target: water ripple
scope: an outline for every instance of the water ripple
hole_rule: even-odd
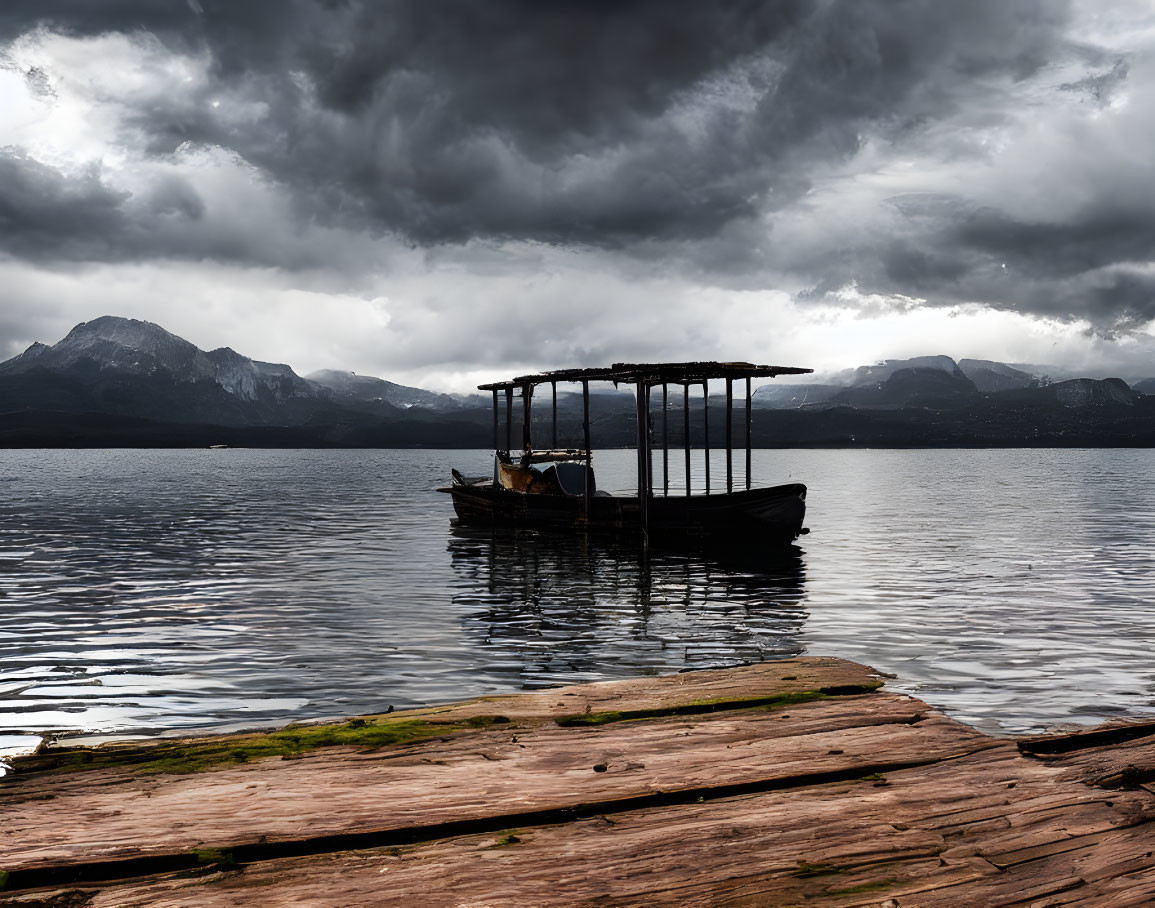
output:
[[[451,526],[451,502],[434,491],[454,466],[469,474],[488,471],[486,452],[190,451],[7,452],[0,515],[0,734],[145,734],[175,729],[240,727],[446,701],[497,690],[757,661],[804,653],[843,655],[899,675],[896,685],[989,730],[1026,730],[1154,709],[1155,673],[1147,656],[1155,642],[1154,493],[1146,451],[758,451],[753,462],[758,480],[808,482],[811,534],[795,552],[753,564],[658,553],[644,566],[632,550],[529,531],[495,533]],[[634,469],[632,452],[610,451],[596,462],[601,485],[627,489]],[[716,479],[726,474],[720,457],[710,470]]]

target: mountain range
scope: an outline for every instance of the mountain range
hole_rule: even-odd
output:
[[[1155,379],[1140,380],[1133,387],[1120,379],[1101,379],[1073,378],[1057,381],[1051,378],[1052,368],[970,359],[955,360],[946,356],[924,356],[901,360],[892,360],[839,373],[821,382],[794,384],[771,384],[760,388],[754,397],[754,406],[778,409],[812,409],[845,406],[870,409],[900,409],[906,407],[947,407],[974,402],[978,398],[1010,394],[1005,399],[1062,400],[1071,406],[1112,402],[1127,406],[1135,402],[1137,394],[1155,393]]]
[[[150,322],[106,316],[78,325],[54,346],[37,343],[0,366],[0,445],[13,446],[402,446],[485,447],[491,444],[493,427],[489,396],[443,394],[348,372],[324,370],[301,377],[289,365],[260,362],[226,347],[206,351]],[[760,446],[887,445],[948,446],[989,445],[1155,445],[1155,378],[1128,383],[1116,378],[1051,380],[1055,371],[1032,366],[928,355],[849,369],[814,382],[769,384],[754,393],[754,442]],[[596,446],[629,445],[636,434],[632,394],[607,391],[594,394],[590,411]],[[558,445],[576,445],[581,437],[581,395],[558,391]],[[711,395],[710,443],[721,442],[723,401]],[[535,439],[550,444],[550,406],[535,409]],[[704,434],[699,389],[691,403],[691,437],[700,443]],[[682,416],[668,420],[671,444],[681,444]],[[681,393],[670,394],[671,408],[681,410]]]

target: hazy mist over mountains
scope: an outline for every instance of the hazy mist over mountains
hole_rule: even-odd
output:
[[[488,446],[493,441],[490,395],[448,395],[333,369],[300,376],[288,365],[262,362],[225,347],[206,352],[151,322],[106,316],[76,326],[54,346],[38,343],[0,365],[0,443],[12,445],[182,445],[231,444],[291,446]],[[932,355],[862,366],[790,383],[772,382],[754,391],[755,443],[767,445],[1145,444],[1155,431],[1155,380],[1071,378],[1061,369]],[[632,395],[594,387],[595,443],[628,445],[634,436]],[[581,398],[560,387],[558,401],[560,444],[580,437]],[[711,389],[712,437],[723,430],[721,388]],[[701,390],[691,390],[692,436],[702,436]],[[682,393],[669,394],[671,408],[682,409]],[[548,418],[548,405],[535,412],[535,422]]]

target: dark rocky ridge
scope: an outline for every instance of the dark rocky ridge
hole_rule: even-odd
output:
[[[206,352],[150,322],[106,316],[76,326],[62,341],[50,347],[38,342],[17,357],[0,364],[0,411],[35,410],[66,412],[97,412],[169,423],[204,424],[232,427],[276,426],[287,427],[365,420],[364,407],[319,383],[299,377],[288,365],[255,361],[227,347]],[[398,412],[398,407],[386,400],[373,402],[372,414],[385,419]],[[400,394],[443,396],[388,383]]]
[[[303,378],[286,365],[255,361],[227,347],[207,352],[152,323],[106,316],[77,326],[55,346],[38,343],[0,365],[0,446],[195,446],[215,444],[280,447],[488,447],[493,441],[492,413],[487,395],[450,396],[366,376],[328,370]],[[1140,393],[1155,381],[1139,382],[1134,390],[1120,379],[1050,381],[1046,376],[1000,363],[930,355],[847,370],[822,383],[770,385],[756,392],[753,440],[757,446],[958,446],[1155,445],[1155,397]],[[629,446],[636,436],[632,395],[599,389],[591,397],[591,429],[594,446]],[[582,439],[581,397],[561,387],[558,397],[558,445],[576,447]],[[534,402],[534,439],[539,446],[551,444],[551,395],[545,388]],[[682,393],[670,389],[669,444],[683,445]],[[710,395],[710,444],[722,445],[725,435],[723,398]],[[697,445],[705,438],[700,388],[691,395],[690,439]],[[520,445],[520,400],[514,406],[513,446]],[[735,407],[735,439],[744,438],[740,400]],[[663,422],[659,413],[654,418],[655,440],[660,443]]]

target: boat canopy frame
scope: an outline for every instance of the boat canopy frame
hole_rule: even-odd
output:
[[[585,460],[585,519],[590,513],[592,451],[590,438],[589,385],[593,381],[635,385],[637,417],[638,501],[643,540],[649,541],[648,501],[654,495],[652,445],[650,435],[651,391],[658,386],[662,391],[662,495],[669,497],[668,386],[681,384],[683,391],[686,498],[691,496],[691,448],[689,426],[690,386],[702,385],[704,425],[705,494],[710,495],[709,382],[716,379],[725,381],[726,433],[726,494],[733,494],[733,423],[734,381],[744,381],[745,440],[745,489],[751,490],[752,379],[811,373],[813,369],[734,362],[701,361],[673,363],[617,363],[609,367],[563,369],[514,377],[509,380],[478,385],[479,390],[492,392],[494,452],[513,458],[513,392],[521,392],[523,413],[522,462],[526,464],[547,459],[549,453],[559,453],[557,439],[557,383],[581,383],[583,399],[583,448],[564,451],[565,459]],[[552,434],[550,451],[535,452],[532,445],[532,404],[535,387],[548,383],[552,390]],[[505,448],[500,445],[499,396],[505,393]]]

